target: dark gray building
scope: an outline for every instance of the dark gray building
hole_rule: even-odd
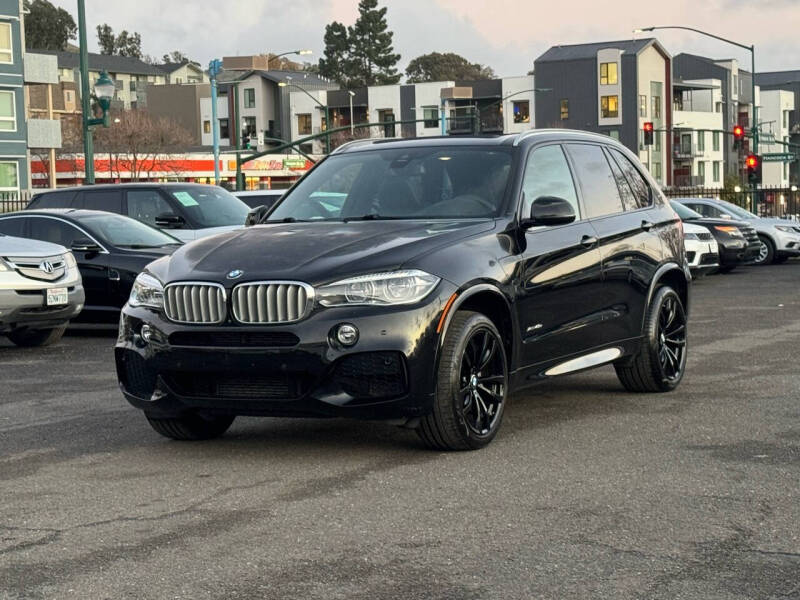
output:
[[[800,70],[786,71],[760,73],[756,73],[756,82],[760,87],[762,91],[775,90],[784,90],[794,93],[794,110],[789,114],[790,143],[795,144],[800,147]],[[790,165],[790,181],[794,184],[800,183],[800,161],[793,161]]]
[[[672,61],[670,55],[655,38],[571,45],[553,46],[534,62],[536,88],[543,91],[538,94],[535,106],[535,123],[538,128],[556,127],[591,131],[615,137],[637,154],[657,180],[668,185],[672,179],[672,137],[668,134],[672,126]],[[655,128],[654,145],[645,147],[643,143],[643,122],[652,122]]]
[[[731,59],[718,60],[686,53],[680,53],[673,58],[673,73],[675,78],[682,80],[717,79],[722,82],[722,111],[725,131],[723,148],[724,174],[743,177],[744,158],[749,149],[747,139],[739,151],[734,150],[731,132],[737,123],[747,129],[751,128],[751,120],[753,100],[752,95],[752,76],[750,72],[739,68],[737,60]]]

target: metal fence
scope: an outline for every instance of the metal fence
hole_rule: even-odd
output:
[[[696,187],[673,187],[663,190],[666,196],[672,198],[682,198],[686,197],[699,198],[713,198],[725,200],[763,217],[774,217],[795,220],[800,220],[800,192],[796,188],[774,187],[764,187],[755,190],[745,189],[738,191],[728,189]]]
[[[6,213],[24,209],[28,204],[30,200],[30,193],[27,191],[18,191],[16,192],[0,192],[0,213]]]

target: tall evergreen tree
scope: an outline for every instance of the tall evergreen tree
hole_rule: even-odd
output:
[[[76,39],[77,27],[71,15],[65,9],[56,7],[48,0],[25,0],[24,6],[30,12],[25,20],[26,48],[31,49],[52,50],[65,51],[69,40]]]
[[[359,0],[359,16],[354,25],[348,28],[349,54],[347,70],[352,87],[398,83],[401,77],[397,70],[396,66],[401,57],[393,52],[392,40],[393,32],[389,31],[386,19],[387,7],[378,8],[378,0]]]
[[[318,68],[319,74],[332,80],[337,82],[345,88],[348,83],[347,70],[349,54],[350,49],[347,28],[341,23],[334,21],[326,26],[324,38],[325,48],[323,57],[319,59]]]

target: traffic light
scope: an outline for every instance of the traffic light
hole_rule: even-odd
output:
[[[761,156],[752,154],[747,156],[745,163],[747,170],[748,181],[750,185],[756,185],[762,183],[762,163]]]
[[[654,139],[654,124],[651,122],[644,122],[643,126],[644,136],[644,144],[647,146],[653,145]]]
[[[736,125],[733,129],[734,147],[737,150],[741,148],[743,139],[745,134],[744,128],[740,125]]]
[[[248,130],[243,130],[242,133],[241,140],[241,144],[242,148],[247,149],[249,149],[250,139]]]

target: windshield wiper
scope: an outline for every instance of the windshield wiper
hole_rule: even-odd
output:
[[[374,213],[364,215],[357,217],[348,217],[342,218],[343,222],[354,221],[382,220],[390,220],[403,219],[414,218],[407,216],[382,216],[378,214]]]

